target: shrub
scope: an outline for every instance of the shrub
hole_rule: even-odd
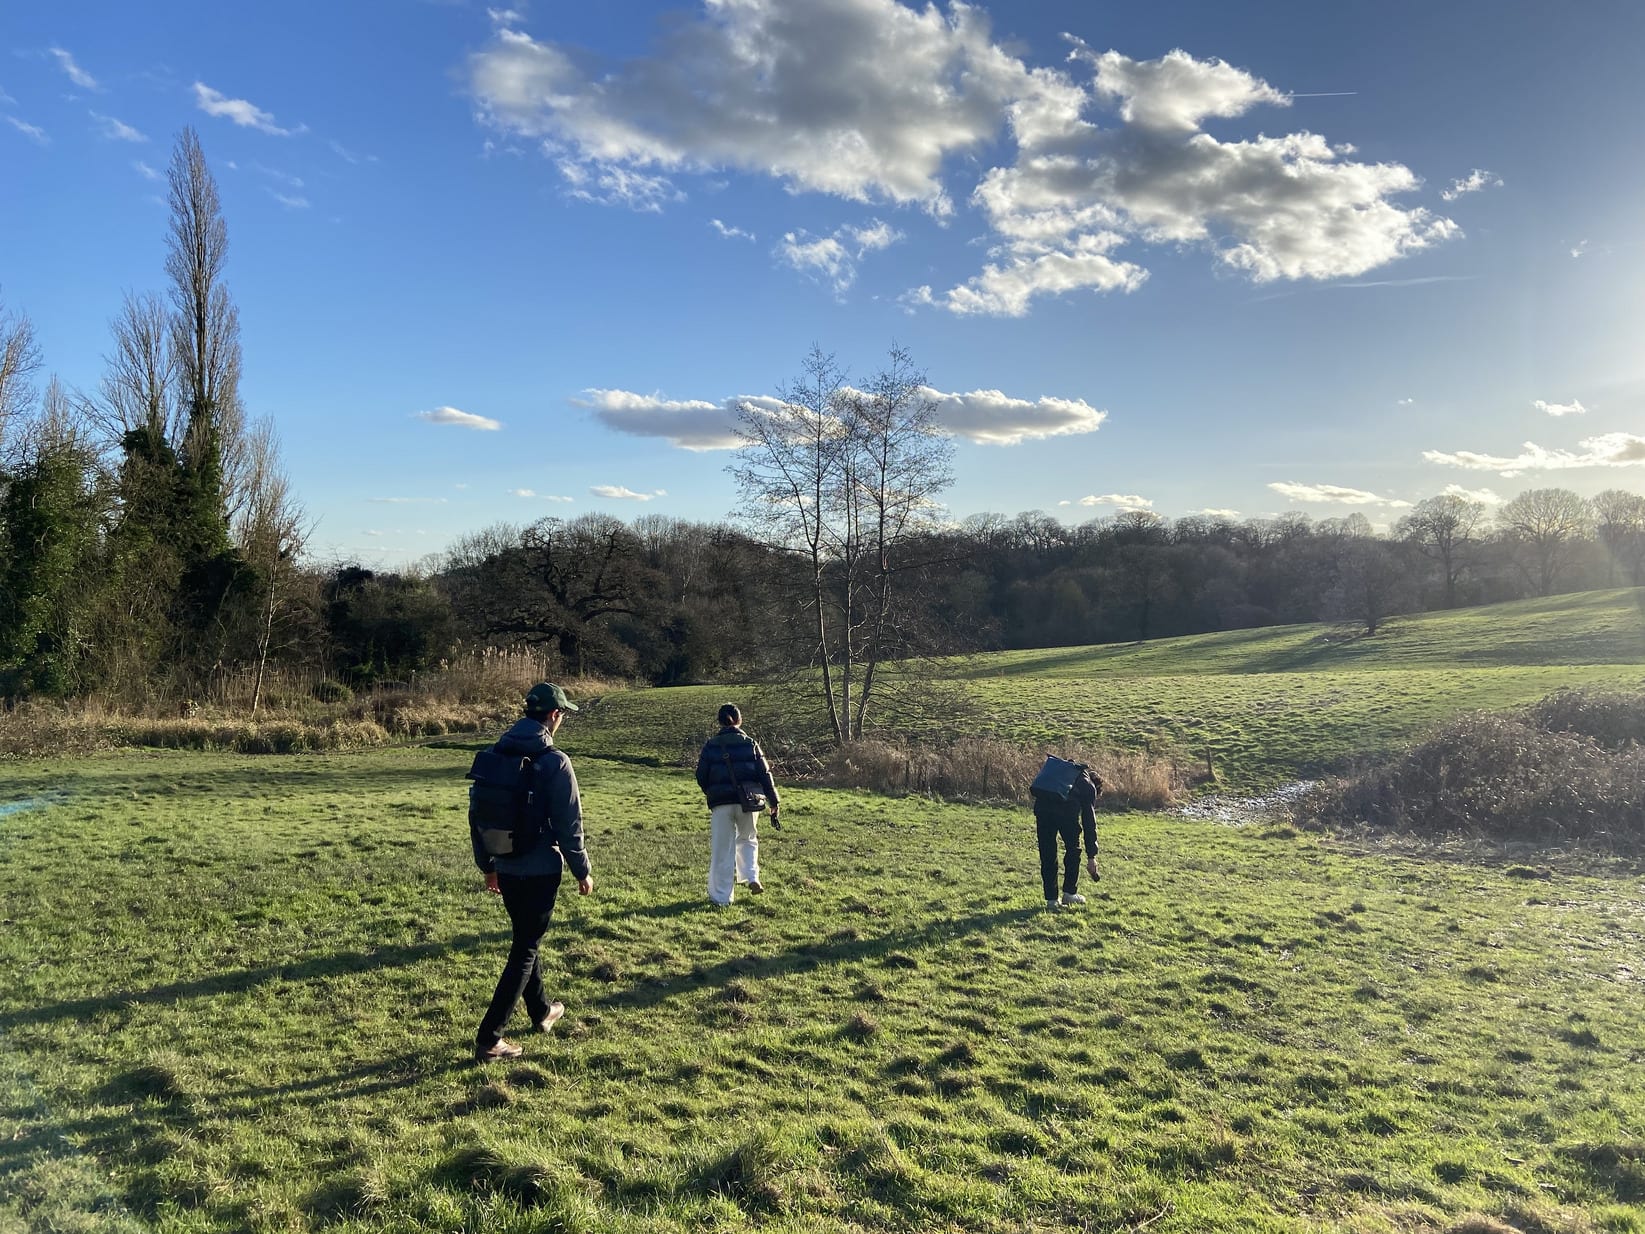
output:
[[[1528,708],[1529,721],[1545,732],[1560,732],[1586,736],[1607,749],[1619,750],[1631,743],[1645,745],[1645,687],[1631,691],[1611,690],[1590,687],[1561,689]]]
[[[311,691],[313,698],[320,702],[330,704],[351,702],[355,693],[347,684],[330,679],[322,679],[314,684]]]
[[[1577,842],[1623,852],[1645,850],[1645,746],[1630,744],[1614,751],[1573,732],[1546,732],[1519,716],[1482,713],[1458,718],[1403,755],[1350,779],[1329,784],[1304,804],[1327,822],[1362,823],[1437,836],[1461,834],[1503,841],[1525,841],[1541,844]]]

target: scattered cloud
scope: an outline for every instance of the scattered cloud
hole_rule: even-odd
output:
[[[50,138],[43,129],[13,116],[8,115],[4,118],[11,126],[30,140],[43,147],[50,145]]]
[[[1239,510],[1224,508],[1204,508],[1190,513],[1203,516],[1233,520],[1237,520],[1242,516]]]
[[[1579,400],[1573,399],[1569,403],[1563,404],[1549,402],[1542,400],[1535,400],[1533,406],[1538,410],[1543,412],[1552,417],[1561,417],[1586,414],[1588,410]]]
[[[755,234],[735,226],[728,225],[718,218],[710,218],[710,224],[717,233],[724,238],[731,239],[745,239],[752,242],[757,239]]]
[[[1132,494],[1085,495],[1076,502],[1080,506],[1090,508],[1102,506],[1113,507],[1121,512],[1136,511],[1151,511],[1154,504],[1153,500]]]
[[[1404,407],[1415,405],[1416,401],[1413,397],[1402,397],[1397,400],[1397,405]]]
[[[259,162],[253,162],[252,168],[265,176],[293,189],[301,189],[305,187],[304,182],[301,178],[289,173],[270,167]]]
[[[1488,187],[1502,187],[1504,182],[1500,177],[1486,170],[1475,168],[1467,177],[1455,180],[1449,188],[1441,192],[1442,199],[1448,202],[1453,201],[1467,194],[1479,191]]]
[[[812,238],[804,231],[786,233],[777,251],[779,258],[793,268],[827,282],[837,295],[843,293],[855,282],[859,262],[869,253],[881,250],[903,238],[902,233],[877,218],[864,227],[840,227],[831,236]]]
[[[151,182],[160,182],[163,178],[158,171],[141,160],[132,162],[132,167],[145,179]]]
[[[576,500],[569,496],[542,494],[537,493],[533,490],[525,488],[507,490],[509,494],[518,498],[540,500],[557,503],[569,503]]]
[[[493,26],[500,29],[520,25],[525,19],[524,4],[518,7],[500,8],[487,7],[487,15]]]
[[[379,161],[376,155],[357,152],[347,147],[342,143],[334,139],[327,143],[331,150],[345,161],[353,165],[358,165],[362,163],[374,163]]]
[[[1471,490],[1456,484],[1448,484],[1441,495],[1462,497],[1476,501],[1488,506],[1502,505],[1507,499],[1489,488],[1483,488]]]
[[[0,86],[0,105],[14,105],[17,101],[6,92],[4,88]]]
[[[77,63],[71,53],[62,48],[55,46],[49,49],[50,56],[55,59],[59,67],[74,85],[86,90],[97,91],[101,89],[97,80]]]
[[[667,495],[666,490],[657,489],[650,493],[637,492],[624,486],[612,485],[595,485],[590,488],[591,494],[604,498],[645,502]]]
[[[145,134],[115,117],[101,114],[94,111],[89,114],[98,122],[101,134],[105,139],[124,141],[134,143],[146,143],[149,139]]]
[[[1031,400],[1011,397],[996,389],[949,393],[923,386],[919,394],[933,404],[935,419],[943,433],[984,445],[1015,445],[1025,441],[1092,432],[1098,429],[1109,414],[1081,400],[1047,397]],[[736,449],[742,442],[737,430],[740,409],[777,410],[782,402],[768,396],[738,396],[718,402],[673,399],[615,389],[588,389],[573,403],[591,409],[598,420],[614,430],[637,436],[661,438],[678,447],[693,451]]]
[[[992,37],[986,13],[971,5],[913,7],[895,0],[707,1],[693,14],[666,28],[648,53],[613,63],[501,23],[488,46],[468,61],[468,84],[483,122],[504,133],[538,142],[576,195],[652,210],[681,195],[676,179],[736,171],[774,178],[789,188],[859,201],[918,206],[940,221],[955,210],[944,170],[990,154],[1004,134],[1016,145],[997,166],[983,165],[970,199],[992,227],[988,259],[980,273],[950,289],[916,288],[904,302],[964,314],[1023,315],[1037,297],[1080,291],[1132,291],[1148,271],[1113,251],[1125,243],[1204,248],[1218,263],[1257,282],[1349,279],[1462,234],[1454,221],[1394,200],[1421,183],[1399,162],[1357,162],[1353,147],[1304,131],[1225,141],[1206,131],[1207,123],[1241,117],[1258,107],[1288,108],[1293,97],[1240,67],[1175,50],[1153,61],[1093,50],[1076,38],[1065,65],[1033,67]],[[838,286],[849,277],[848,238],[795,232],[780,251],[785,260]]]
[[[1589,251],[1590,243],[1588,239],[1584,238],[1576,243],[1569,251],[1570,255],[1573,259],[1581,258]]]
[[[448,499],[441,497],[409,497],[397,496],[395,497],[384,497],[368,498],[369,502],[379,504],[446,504]]]
[[[496,420],[473,414],[448,406],[442,406],[434,409],[415,413],[414,418],[436,425],[450,425],[480,431],[496,431],[502,428],[502,423]]]
[[[290,195],[276,191],[270,190],[272,197],[288,210],[307,210],[311,204],[307,198],[299,195]]]
[[[1620,431],[1580,440],[1576,452],[1561,449],[1549,450],[1532,442],[1523,443],[1520,454],[1512,457],[1495,456],[1471,451],[1445,452],[1430,450],[1423,453],[1424,460],[1434,463],[1470,470],[1493,471],[1505,478],[1512,478],[1526,472],[1568,470],[1598,467],[1609,468],[1645,465],[1645,437]]]
[[[1404,500],[1384,497],[1372,492],[1334,485],[1314,485],[1291,482],[1271,482],[1266,487],[1294,502],[1321,504],[1337,504],[1382,507],[1393,509],[1409,508],[1412,503]]]
[[[291,128],[280,127],[272,114],[243,99],[230,98],[196,80],[192,87],[198,108],[212,117],[226,118],[239,127],[247,127],[273,136],[293,136],[307,132],[306,124]]]

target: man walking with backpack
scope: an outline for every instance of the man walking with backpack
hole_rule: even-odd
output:
[[[1072,764],[1049,759],[1072,771],[1069,776],[1072,782],[1064,795],[1035,788],[1032,795],[1044,895],[1047,908],[1052,910],[1086,903],[1086,898],[1078,893],[1080,834],[1083,828],[1087,871],[1094,881],[1100,878],[1095,811],[1095,803],[1104,786],[1101,778],[1083,764]],[[1058,892],[1059,838],[1065,849],[1060,897]]]
[[[568,866],[582,896],[593,892],[591,866],[585,850],[579,790],[570,760],[552,742],[565,714],[579,709],[556,683],[540,683],[526,695],[523,716],[490,749],[477,755],[471,772],[470,823],[474,860],[485,876],[487,891],[501,895],[512,925],[512,940],[507,960],[477,1034],[474,1058],[481,1061],[518,1058],[524,1051],[502,1037],[503,1026],[522,997],[535,1028],[547,1033],[564,1013],[563,1003],[547,1001],[541,976],[540,943],[551,918],[564,869]]]

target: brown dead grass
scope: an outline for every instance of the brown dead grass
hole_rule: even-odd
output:
[[[1158,757],[1141,752],[1084,745],[1066,745],[1054,751],[995,739],[964,738],[945,745],[879,740],[861,740],[830,754],[823,763],[820,779],[824,783],[894,795],[926,794],[947,799],[1029,801],[1029,786],[1048,752],[1090,765],[1107,785],[1098,808],[1114,810],[1160,810],[1175,805],[1188,786],[1184,770]]]

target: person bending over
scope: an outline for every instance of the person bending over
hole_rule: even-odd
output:
[[[1034,796],[1034,810],[1044,896],[1048,909],[1084,904],[1086,898],[1078,893],[1080,832],[1083,828],[1087,871],[1094,881],[1100,878],[1095,811],[1095,802],[1103,787],[1102,779],[1082,764],[1080,774],[1065,800],[1038,793]],[[1058,890],[1058,840],[1065,846],[1060,897]]]

